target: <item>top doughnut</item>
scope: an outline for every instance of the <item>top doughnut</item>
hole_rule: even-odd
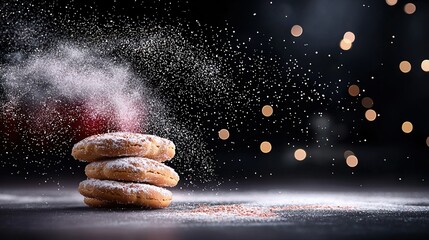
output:
[[[136,156],[144,157],[161,162],[167,161],[174,157],[175,153],[175,146],[172,141],[156,136],[136,133],[124,132],[114,132],[110,133],[100,134],[88,137],[75,144],[72,150],[72,155],[75,159],[83,161],[91,162],[115,157]]]

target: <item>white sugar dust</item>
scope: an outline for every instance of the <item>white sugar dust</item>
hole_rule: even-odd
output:
[[[4,64],[0,76],[4,99],[1,102],[1,115],[5,127],[1,130],[5,159],[1,163],[5,168],[30,169],[30,173],[17,170],[14,174],[27,176],[33,174],[44,176],[49,180],[77,172],[71,163],[69,149],[72,144],[89,135],[113,131],[126,131],[153,134],[172,140],[178,149],[176,157],[170,164],[181,174],[184,186],[195,186],[202,182],[210,182],[214,175],[212,149],[207,147],[201,127],[201,123],[209,109],[205,109],[195,114],[190,111],[196,107],[206,107],[218,101],[223,101],[221,96],[226,95],[230,82],[222,78],[218,71],[219,67],[209,54],[189,43],[185,45],[186,39],[171,30],[152,28],[126,27],[113,38],[106,32],[87,36],[82,39],[57,40],[36,51],[25,51],[21,49],[12,49],[11,59]],[[38,40],[42,46],[47,40],[42,37]]]
[[[31,56],[20,64],[7,67],[3,73],[3,84],[10,107],[23,102],[39,108],[47,107],[48,103],[53,100],[61,101],[65,100],[69,102],[82,103],[85,111],[89,113],[88,117],[93,118],[100,116],[111,121],[120,131],[138,131],[143,121],[145,102],[140,90],[131,85],[134,77],[127,67],[112,63],[109,59],[97,58],[87,50],[69,46],[60,46],[50,52]],[[41,115],[43,121],[49,121],[49,115]],[[71,110],[75,106],[68,106]]]
[[[64,159],[69,158],[67,148],[78,140],[92,134],[114,131],[127,131],[154,134],[173,140],[179,150],[174,163],[176,169],[184,175],[185,185],[194,185],[202,181],[209,181],[213,173],[210,151],[200,139],[200,133],[196,122],[178,119],[174,114],[174,109],[183,109],[183,105],[168,106],[169,99],[153,88],[147,87],[150,82],[146,77],[140,76],[127,64],[115,62],[112,57],[97,54],[104,51],[98,46],[94,46],[90,49],[70,44],[62,44],[36,54],[29,54],[25,59],[6,65],[1,74],[5,98],[2,105],[2,116],[6,119],[4,123],[8,126],[4,134],[8,136],[19,133],[25,144],[29,145],[29,154],[41,159],[40,154],[50,154],[60,156]],[[188,85],[194,84],[199,87],[198,91],[203,91],[201,81],[196,81],[197,77],[192,74],[186,73],[189,78]],[[55,163],[43,159],[36,161],[46,169],[63,162],[59,160]],[[145,63],[150,65],[152,60],[167,54],[159,52],[151,58],[146,56]],[[171,85],[168,90],[179,88],[163,78],[163,86]],[[146,46],[144,51],[155,51]],[[152,82],[157,76],[151,76]],[[195,65],[194,61],[186,64]],[[148,40],[154,44],[154,39]],[[139,39],[140,44],[146,45]],[[7,145],[7,138],[3,143]],[[13,164],[19,163],[20,159]],[[193,176],[196,171],[198,175]]]

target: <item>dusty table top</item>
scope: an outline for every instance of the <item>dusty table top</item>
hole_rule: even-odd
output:
[[[0,231],[3,236],[37,239],[74,239],[79,238],[104,239],[118,238],[191,239],[252,239],[256,238],[271,239],[299,238],[308,239],[325,239],[350,238],[354,239],[411,237],[425,239],[429,234],[429,191],[318,191],[304,190],[300,191],[276,190],[232,192],[204,192],[198,193],[174,192],[173,203],[169,208],[158,210],[145,210],[133,208],[121,209],[95,209],[87,207],[82,203],[83,197],[74,189],[39,189],[35,190],[18,188],[16,189],[0,190]]]

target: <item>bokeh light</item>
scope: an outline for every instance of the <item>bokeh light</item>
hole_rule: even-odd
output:
[[[346,39],[343,39],[341,40],[339,45],[341,49],[346,51],[351,49],[352,45],[352,42],[350,40]]]
[[[402,131],[405,133],[411,133],[413,130],[413,124],[411,122],[407,121],[405,121],[402,125]]]
[[[406,14],[413,14],[416,10],[416,5],[412,3],[408,3],[404,6],[404,10]]]
[[[260,149],[262,153],[268,153],[272,150],[272,146],[270,142],[266,141],[262,142],[260,145]]]
[[[221,129],[218,133],[220,139],[225,140],[227,140],[230,136],[230,134],[228,130],[226,129]]]
[[[374,104],[373,100],[371,99],[373,98],[368,97],[364,97],[361,102],[362,106],[366,108],[372,108]]]
[[[412,67],[411,66],[410,62],[406,61],[401,61],[400,65],[399,63],[399,68],[401,72],[406,73],[410,72]]]
[[[294,37],[298,37],[302,35],[303,31],[303,28],[299,25],[294,25],[291,29],[291,33]]]
[[[393,6],[397,4],[398,0],[386,0],[386,2],[389,6]]]
[[[426,144],[429,148],[429,135],[426,139]]]
[[[273,113],[273,109],[270,105],[266,105],[262,107],[262,112],[263,116],[268,117],[270,117]]]
[[[295,149],[294,155],[295,159],[299,161],[301,161],[305,159],[307,155],[305,150],[303,149],[297,149],[296,151]]]
[[[357,166],[358,164],[358,159],[355,155],[351,155],[347,157],[346,159],[346,163],[349,167],[353,167],[352,168]]]
[[[356,85],[351,85],[350,87],[349,85],[348,91],[349,95],[355,97],[359,95],[360,91],[359,87]]]
[[[365,118],[369,121],[374,121],[376,119],[377,115],[376,111],[372,109],[368,109],[365,113]]]
[[[344,158],[347,159],[347,157],[352,156],[350,155],[354,155],[354,152],[350,150],[346,150],[344,153]]]
[[[426,72],[429,72],[429,60],[426,59],[422,61],[421,65],[421,69]]]
[[[355,34],[353,32],[349,31],[344,34],[343,39],[345,39],[349,41],[351,43],[353,43],[355,40]]]

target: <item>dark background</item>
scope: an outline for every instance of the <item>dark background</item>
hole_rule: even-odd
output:
[[[279,82],[304,74],[311,68],[310,82],[330,85],[327,89],[321,89],[329,98],[322,105],[299,101],[300,97],[293,88],[283,87],[292,96],[276,98],[277,87],[270,88],[263,84],[249,84],[242,79],[253,76],[240,75],[239,88],[252,87],[261,91],[256,95],[245,95],[255,98],[247,108],[253,111],[252,117],[241,127],[234,123],[243,119],[233,117],[234,113],[217,109],[219,115],[230,115],[232,120],[222,120],[226,125],[239,126],[230,129],[231,138],[225,141],[217,139],[217,131],[207,133],[205,141],[212,147],[216,162],[217,179],[227,185],[241,188],[248,182],[274,182],[285,184],[311,181],[317,183],[325,181],[358,186],[366,186],[382,183],[395,185],[400,184],[427,185],[429,148],[426,143],[429,132],[427,106],[429,102],[429,74],[420,69],[421,61],[429,58],[429,34],[426,30],[429,19],[429,3],[425,1],[411,1],[417,5],[417,10],[412,16],[403,12],[404,0],[393,6],[389,6],[383,1],[326,0],[300,1],[206,1],[107,1],[93,2],[89,1],[27,2],[18,3],[15,8],[7,7],[8,11],[19,11],[20,6],[35,12],[39,9],[50,9],[55,14],[70,14],[73,24],[95,14],[115,19],[125,16],[136,22],[143,18],[159,21],[161,25],[178,25],[189,22],[189,28],[184,28],[184,35],[191,36],[193,27],[208,39],[207,46],[213,41],[213,54],[217,53],[217,46],[232,39],[238,42],[246,42],[250,36],[253,41],[240,51],[250,54],[256,53],[267,58],[276,57],[278,66],[286,66],[291,59],[298,61],[298,68],[291,70],[293,76],[277,75],[272,69],[273,62],[265,62],[261,65],[266,68],[265,80]],[[45,180],[62,184],[67,178],[76,181],[84,178],[82,164],[68,158],[41,171],[36,163],[20,162],[15,166],[9,162],[24,157],[30,151],[28,146],[16,147],[14,142],[2,141],[5,149],[19,149],[2,157],[1,179],[44,184]],[[365,109],[360,104],[361,99],[368,96],[375,101],[374,108],[381,115],[373,122],[367,122],[364,117]],[[351,50],[342,52],[338,44],[346,30],[355,33],[356,39]],[[343,157],[344,150],[352,150],[360,160],[357,168],[348,168]],[[3,63],[7,63],[7,53],[15,46],[12,38],[5,37],[1,40]],[[293,152],[297,147],[306,149],[308,158],[301,162],[294,160]],[[274,115],[265,119],[259,112],[264,104],[274,105]],[[274,148],[269,154],[259,152],[259,142],[269,140]],[[346,89],[352,84],[358,84],[362,93],[356,97],[349,97]],[[407,75],[399,71],[398,64],[407,59],[412,65],[412,70]],[[405,121],[411,121],[414,126],[414,131],[407,135],[401,131],[401,124]],[[295,24],[302,26],[305,32],[298,38],[291,36],[290,29]],[[212,36],[227,25],[229,34],[234,30],[234,38]],[[323,125],[333,131],[319,131],[310,126]],[[54,155],[35,154],[31,157],[54,159]],[[97,24],[104,25],[108,18],[99,17],[95,20]],[[319,141],[322,134],[331,139],[326,143]],[[61,35],[61,31],[47,28],[49,33]],[[3,12],[2,25],[11,19]],[[237,65],[233,58],[227,59],[232,67]],[[306,127],[310,129],[308,134],[303,134],[300,130]],[[196,20],[202,25],[211,27],[199,29]],[[7,28],[3,26],[3,34],[8,36]],[[338,132],[344,133],[342,138],[335,137]],[[80,12],[73,19],[73,11]],[[72,148],[67,145],[62,151]],[[207,128],[213,128],[207,121]],[[319,117],[319,112],[323,112],[323,117]],[[295,119],[303,119],[299,124]]]

